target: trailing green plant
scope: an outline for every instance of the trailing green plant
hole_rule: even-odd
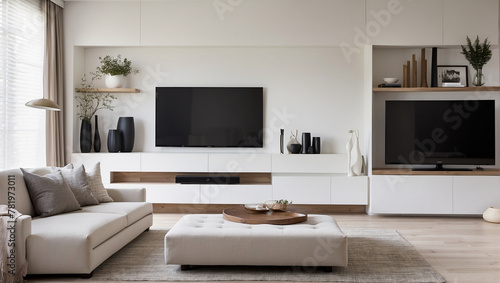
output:
[[[467,35],[466,41],[467,39],[467,46],[461,45],[462,50],[461,54],[465,55],[465,57],[469,62],[474,69],[478,70],[482,69],[485,64],[491,59],[492,55],[491,46],[489,42],[487,37],[482,44],[480,41],[478,35],[473,43]]]
[[[98,71],[96,72],[89,72],[92,76],[89,82],[85,74],[81,80],[81,87],[87,90],[87,92],[81,93],[75,97],[79,111],[78,115],[79,119],[87,121],[90,123],[92,118],[98,110],[103,109],[113,111],[114,107],[112,104],[113,100],[117,98],[109,93],[96,92],[98,91],[94,86],[94,81],[102,78],[102,74]],[[95,90],[95,92],[91,91]]]
[[[136,70],[132,70],[131,61],[126,58],[122,60],[120,54],[115,57],[108,55],[103,58],[99,57],[101,65],[97,67],[97,71],[103,74],[106,74],[114,76],[117,75],[121,75],[126,76],[132,73],[136,74],[140,71]]]

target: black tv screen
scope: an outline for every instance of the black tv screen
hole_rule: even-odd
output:
[[[156,147],[263,147],[263,87],[156,87]]]
[[[385,164],[403,164],[424,165],[428,164],[473,165],[495,165],[495,100],[419,100],[417,101],[386,101],[385,134]]]

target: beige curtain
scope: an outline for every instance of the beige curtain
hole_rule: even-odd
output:
[[[63,62],[63,9],[49,0],[44,0],[43,6],[45,18],[45,45],[44,68],[44,97],[53,101],[61,107],[63,111],[47,111],[46,124],[46,161],[48,166],[63,166],[65,162],[65,155],[64,124],[63,118],[64,104],[63,79],[64,81]]]

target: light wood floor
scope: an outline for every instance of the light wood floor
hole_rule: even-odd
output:
[[[486,222],[481,218],[431,217],[413,217],[371,216],[364,214],[338,214],[333,216],[341,228],[368,228],[395,229],[422,254],[422,255],[448,282],[459,283],[469,282],[474,283],[500,283],[500,224],[494,224]],[[152,229],[170,229],[183,214],[155,214]],[[26,281],[29,282],[71,282],[80,281],[95,282],[90,279],[60,278],[39,278]]]

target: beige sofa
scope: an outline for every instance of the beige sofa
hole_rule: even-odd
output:
[[[28,274],[76,274],[84,276],[91,276],[94,269],[152,225],[152,205],[145,202],[145,189],[107,189],[108,194],[115,201],[84,206],[77,210],[46,217],[37,217],[21,169],[0,171],[0,204],[6,204],[15,205],[15,209],[22,214],[17,220],[15,233],[16,259],[16,266],[21,267],[27,260],[28,264]],[[47,171],[53,170],[47,166]]]

